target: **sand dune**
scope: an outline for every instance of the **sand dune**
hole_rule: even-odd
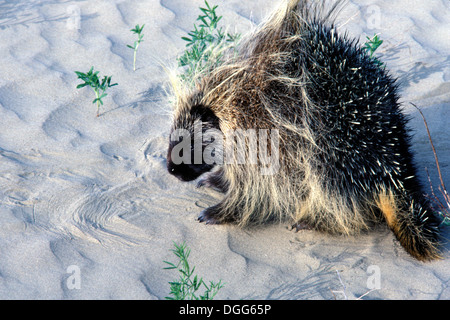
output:
[[[368,280],[375,265],[381,276],[380,287],[366,295],[364,299],[450,299],[448,280],[450,276],[448,245],[444,247],[444,260],[425,264],[417,262],[405,253],[389,230],[381,226],[372,232],[351,238],[326,235],[311,231],[292,232],[284,225],[270,226],[253,230],[241,230],[233,226],[215,226],[200,224],[195,220],[202,209],[221,198],[213,191],[195,188],[195,183],[182,183],[165,173],[167,138],[171,124],[169,98],[166,93],[168,78],[163,66],[173,67],[185,44],[181,39],[192,27],[202,1],[161,0],[137,1],[107,0],[91,1],[21,0],[0,4],[0,299],[162,299],[169,294],[169,283],[178,275],[165,269],[164,260],[174,260],[170,250],[175,242],[186,242],[192,251],[190,261],[205,279],[226,283],[216,298],[223,299],[355,299],[371,290]],[[411,126],[415,132],[413,146],[422,180],[428,186],[424,167],[428,167],[434,184],[438,184],[434,160],[422,120],[409,101],[420,106],[428,120],[446,182],[450,184],[450,143],[448,127],[450,116],[450,4],[444,0],[385,2],[387,1],[349,1],[339,20],[341,29],[362,40],[378,32],[385,41],[379,50],[382,59],[399,79],[405,111],[412,117]],[[220,0],[218,11],[224,16],[222,23],[243,32],[258,23],[277,1],[264,0],[254,1]],[[92,65],[120,85],[110,88],[98,119],[92,93],[88,88],[76,90],[78,82],[74,70],[87,72]],[[135,40],[129,29],[145,22],[145,37],[137,56],[137,70],[133,72],[132,51],[125,46]],[[80,273],[80,288],[72,288],[69,282],[75,271]]]

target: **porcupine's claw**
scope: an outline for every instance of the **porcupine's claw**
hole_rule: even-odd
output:
[[[223,172],[224,171],[220,170],[211,174],[207,174],[206,176],[202,178],[198,181],[196,186],[197,188],[204,187],[212,188],[220,192],[225,193],[227,192],[228,188],[228,183],[224,181],[222,177],[223,176]]]
[[[196,185],[196,188],[206,187],[210,187],[212,186],[208,183],[208,179],[206,178],[203,178],[199,179]]]
[[[200,179],[196,184],[196,188],[200,188],[205,186],[206,182],[204,179]]]
[[[216,218],[214,216],[218,215],[217,208],[217,206],[212,206],[202,211],[199,216],[197,220],[200,222],[204,222],[206,224],[220,224],[221,222]]]
[[[200,222],[204,222],[206,224],[231,224],[236,223],[236,219],[233,215],[229,215],[225,216],[224,215],[221,208],[220,203],[218,204],[213,206],[206,209],[201,212],[197,220]]]

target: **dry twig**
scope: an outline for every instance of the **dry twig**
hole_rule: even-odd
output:
[[[427,132],[434,156],[439,176],[440,182],[439,190],[444,198],[445,204],[441,201],[439,197],[435,194],[434,190],[427,168],[425,168],[428,178],[432,195],[431,200],[437,210],[444,217],[444,221],[446,220],[450,220],[450,196],[445,186],[443,179],[442,174],[439,163],[437,154],[434,146],[426,119],[422,112],[415,104],[411,103],[419,112],[423,119]]]

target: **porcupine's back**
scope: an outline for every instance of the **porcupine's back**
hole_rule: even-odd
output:
[[[414,179],[409,183],[415,172],[409,147],[409,138],[406,127],[407,121],[400,109],[395,81],[379,63],[367,55],[355,40],[350,40],[345,36],[339,36],[335,28],[320,21],[311,21],[302,33],[297,43],[293,43],[292,50],[298,58],[286,64],[286,72],[295,71],[297,62],[301,61],[307,78],[305,87],[314,109],[309,124],[316,135],[316,143],[320,151],[317,155],[323,171],[327,173],[330,188],[345,188],[349,194],[355,192],[366,193],[382,185],[389,187],[402,188],[417,193],[421,188]]]

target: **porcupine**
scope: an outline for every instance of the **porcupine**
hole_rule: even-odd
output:
[[[172,137],[169,143],[167,167],[170,173],[185,181],[191,181],[205,174],[199,184],[219,189],[225,194],[221,202],[204,210],[199,217],[199,221],[209,223],[233,223],[243,227],[271,222],[289,222],[298,229],[305,225],[316,230],[348,235],[371,228],[376,223],[385,221],[405,250],[419,260],[439,259],[439,220],[424,197],[413,161],[407,117],[402,113],[396,80],[379,62],[372,59],[356,40],[338,33],[334,21],[339,1],[326,11],[323,6],[307,0],[286,0],[254,31],[240,43],[237,50],[195,79],[192,89],[177,89],[172,133],[178,129],[187,130],[194,145],[194,125],[199,122],[201,132],[211,129],[220,130],[224,141],[234,139],[233,132],[239,129],[276,129],[279,139],[279,168],[274,174],[261,174],[258,164],[189,162],[177,163],[173,160],[174,149],[182,139]],[[202,152],[209,145],[202,139]],[[252,156],[246,151],[245,156]]]

